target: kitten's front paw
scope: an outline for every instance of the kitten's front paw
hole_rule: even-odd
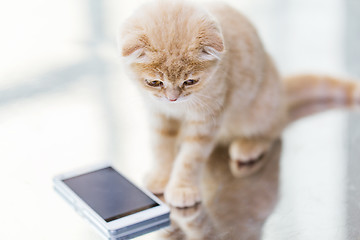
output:
[[[175,221],[186,220],[191,220],[197,217],[203,210],[201,204],[195,204],[195,205],[190,207],[184,208],[171,207],[171,218],[177,220]]]
[[[148,174],[145,179],[145,185],[148,190],[155,194],[163,194],[167,185],[169,181],[170,175],[167,173],[154,171],[149,173]]]
[[[165,192],[165,196],[164,196],[167,203],[168,203],[172,206],[182,208],[194,206],[197,203],[201,202],[201,196],[199,188],[196,186],[176,186],[169,184],[166,189]]]
[[[246,140],[235,140],[231,145],[229,150],[230,158],[230,169],[232,173],[235,177],[246,177],[251,175],[255,173],[265,165],[266,159],[266,153],[270,145],[270,143],[266,141]]]
[[[234,177],[247,177],[257,172],[262,168],[265,163],[265,162],[264,158],[265,154],[261,154],[260,156],[254,159],[246,159],[244,162],[244,159],[230,159],[230,169]]]

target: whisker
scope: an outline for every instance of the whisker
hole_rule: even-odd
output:
[[[206,103],[200,99],[196,96],[193,96],[194,101],[199,105],[200,105],[201,108],[208,113],[209,113],[209,115],[213,124],[216,124],[217,122],[217,120],[215,116],[215,110],[212,108]]]

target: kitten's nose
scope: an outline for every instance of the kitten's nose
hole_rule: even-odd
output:
[[[176,101],[179,98],[180,94],[180,90],[177,88],[170,89],[172,88],[168,89],[167,88],[166,95],[167,99],[172,102]]]

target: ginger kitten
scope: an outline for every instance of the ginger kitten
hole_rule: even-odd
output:
[[[254,28],[245,17],[235,10],[221,2],[203,7],[181,1],[157,1],[145,5],[126,21],[120,33],[120,46],[125,65],[129,75],[142,92],[150,114],[150,123],[153,137],[151,143],[155,158],[154,166],[147,179],[147,187],[155,193],[164,193],[166,201],[176,207],[191,206],[202,200],[199,185],[203,165],[217,144],[229,144],[230,164],[231,172],[238,177],[244,177],[258,170],[263,164],[262,157],[278,137],[288,120],[288,107],[285,89],[293,94],[296,89],[300,89],[299,97],[291,102],[291,107],[303,94],[308,94],[299,80],[300,84],[290,85],[286,81],[285,87],[271,59],[266,52]],[[331,100],[335,95],[326,91],[328,79],[319,77],[316,81],[315,88],[325,89],[325,93],[318,97]],[[355,86],[341,84],[344,88],[344,94],[355,93]],[[313,99],[317,99],[318,94],[315,89]],[[360,96],[357,91],[356,97],[359,102]],[[303,78],[312,78],[310,75]]]

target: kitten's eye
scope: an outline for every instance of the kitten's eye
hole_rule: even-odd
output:
[[[188,86],[196,84],[196,83],[199,81],[194,79],[190,79],[188,80],[187,80],[183,82],[183,86]]]
[[[161,87],[163,86],[163,82],[159,80],[155,80],[151,81],[146,80],[146,82],[149,86],[154,87]]]

